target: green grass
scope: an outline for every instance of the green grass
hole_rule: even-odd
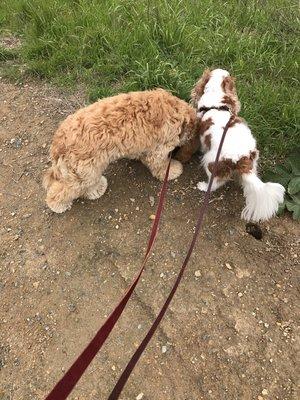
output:
[[[4,61],[13,60],[17,58],[17,52],[13,50],[0,47],[0,61]]]
[[[91,100],[125,91],[147,89],[159,86],[170,90],[181,98],[188,100],[191,89],[205,67],[221,67],[229,70],[237,77],[238,91],[242,104],[242,115],[246,118],[259,142],[263,155],[283,156],[292,149],[299,135],[296,120],[299,113],[299,69],[297,49],[299,45],[298,1],[290,0],[234,0],[228,1],[208,0],[13,0],[0,0],[0,30],[19,36],[23,43],[18,55],[20,62],[25,65],[28,74],[47,79],[57,84],[71,86],[82,82],[86,86]],[[0,59],[5,58],[4,51],[0,50]]]

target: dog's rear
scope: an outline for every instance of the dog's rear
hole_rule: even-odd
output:
[[[255,221],[262,221],[267,220],[274,216],[278,210],[279,204],[283,203],[285,190],[283,186],[277,183],[268,182],[266,183],[262,182],[255,172],[252,171],[241,175],[241,179],[244,192],[244,196],[246,199],[246,205],[241,214],[242,218],[248,221],[252,220]]]
[[[285,190],[283,186],[277,183],[268,182],[264,183],[257,175],[256,168],[258,157],[258,151],[252,151],[247,158],[247,156],[242,156],[236,163],[229,159],[224,159],[218,162],[216,169],[216,180],[227,180],[235,175],[238,177],[243,188],[244,196],[246,200],[246,205],[242,211],[241,216],[244,219],[248,221],[252,220],[257,222],[267,220],[273,217],[277,212],[279,204],[283,202]],[[211,173],[214,167],[214,163],[210,163],[208,167]]]
[[[71,206],[74,194],[78,192],[78,188],[76,184],[76,180],[72,178],[70,172],[61,157],[56,160],[52,159],[52,165],[45,173],[43,177],[43,186],[47,193],[46,198],[46,202],[48,205],[54,212],[61,213],[63,212]]]
[[[62,174],[59,167],[57,165],[53,164],[45,173],[43,177],[43,181],[42,181],[44,189],[47,191],[48,191],[53,184],[57,182],[59,182],[62,177]]]

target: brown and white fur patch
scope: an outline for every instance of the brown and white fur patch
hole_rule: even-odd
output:
[[[263,183],[257,175],[258,152],[255,139],[245,121],[237,116],[240,109],[240,103],[237,96],[234,80],[227,71],[220,69],[211,71],[205,71],[192,93],[193,104],[197,104],[197,115],[200,120],[200,140],[203,153],[202,164],[207,174],[209,180],[214,166],[214,162],[224,129],[231,116],[234,117],[227,132],[216,169],[216,176],[213,182],[212,190],[216,190],[227,182],[232,176],[237,175],[244,190],[244,195],[246,199],[246,205],[242,212],[242,218],[255,221],[266,220],[270,218],[277,212],[279,204],[283,202],[285,188],[277,183]],[[199,182],[197,186],[199,190],[206,191],[208,186],[208,182]]]

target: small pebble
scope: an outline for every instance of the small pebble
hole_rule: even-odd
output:
[[[231,267],[230,263],[225,263],[226,268],[230,270],[232,270],[232,265]]]
[[[243,293],[239,292],[238,295],[238,297],[242,297],[243,295]]]
[[[136,400],[142,400],[143,396],[144,398],[144,393],[140,392],[142,393],[140,393],[136,396]]]
[[[161,350],[163,354],[167,352],[167,346],[162,346]]]
[[[74,312],[76,309],[76,308],[75,304],[72,303],[68,305],[68,309],[70,312]]]
[[[155,203],[155,200],[153,196],[149,196],[149,202],[151,207],[153,207]]]
[[[263,396],[268,395],[268,390],[267,389],[263,389],[262,392],[262,394],[265,395]]]
[[[155,215],[153,214],[152,213],[149,217],[150,220],[154,220],[155,219]]]
[[[196,271],[195,272],[195,276],[197,277],[201,277],[201,272],[202,271],[198,270]]]
[[[21,147],[22,145],[22,139],[20,138],[13,138],[13,140],[12,138],[10,142],[13,146],[13,147],[17,149]]]

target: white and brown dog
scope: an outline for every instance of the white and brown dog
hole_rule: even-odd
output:
[[[240,110],[240,104],[236,92],[234,80],[226,70],[216,69],[212,71],[206,70],[192,91],[192,101],[197,110],[197,114],[200,120],[200,140],[203,153],[202,163],[209,179],[214,166],[214,162],[224,129],[231,116],[233,117],[226,135],[216,170],[216,177],[213,183],[212,190],[216,190],[227,182],[233,175],[237,175],[243,188],[246,201],[246,205],[242,212],[242,219],[258,222],[269,219],[277,212],[279,204],[283,202],[285,190],[283,186],[277,183],[263,183],[257,175],[258,151],[256,147],[256,141],[245,121],[236,115]],[[186,161],[196,149],[195,144],[191,142],[180,150],[179,159]],[[197,186],[200,191],[207,191],[208,182],[199,182]]]

